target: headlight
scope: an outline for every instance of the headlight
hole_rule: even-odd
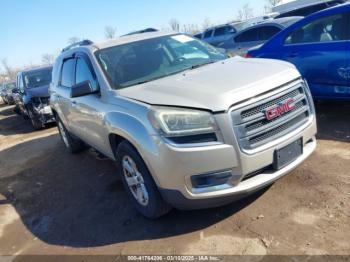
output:
[[[209,112],[197,110],[175,108],[157,107],[153,107],[150,112],[150,119],[152,124],[156,129],[162,133],[167,136],[185,136],[208,133],[212,133],[217,130],[217,126],[215,121],[213,117]]]

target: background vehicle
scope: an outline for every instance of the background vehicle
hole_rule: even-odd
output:
[[[311,14],[328,8],[336,5],[345,3],[347,1],[345,0],[289,0],[287,1],[283,1],[277,5],[272,8],[272,12],[279,13],[279,15],[275,17],[277,18],[292,16],[307,16]]]
[[[11,105],[15,103],[13,96],[12,90],[17,87],[15,82],[7,82],[5,83],[4,83],[0,92],[1,96],[1,97],[6,104],[10,104]]]
[[[259,48],[249,50],[248,57],[267,58],[271,58],[284,60],[293,63],[307,80],[310,86],[314,98],[323,100],[328,99],[346,100],[350,99],[350,8],[350,4],[345,4],[315,13],[296,23],[283,31]]]
[[[264,43],[276,34],[281,31],[285,28],[303,18],[304,17],[288,17],[284,18],[281,18],[265,22],[259,24],[241,31],[233,37],[223,43],[219,44],[218,47],[223,48],[228,52],[231,56],[236,55],[244,56],[250,48],[260,45]]]
[[[51,105],[57,120],[62,141],[71,153],[81,150],[84,142],[117,162],[124,185],[136,208],[146,217],[155,218],[165,214],[172,206],[182,209],[206,208],[226,204],[259,190],[287,174],[309,156],[316,147],[316,122],[312,99],[307,86],[294,66],[286,62],[256,59],[252,60],[236,57],[230,59],[208,44],[183,34],[154,32],[128,36],[101,44],[85,41],[65,49],[56,60],[53,71],[53,82],[51,88]]]
[[[204,41],[212,45],[216,46],[221,43],[227,40],[237,33],[241,28],[239,27],[240,22],[237,22],[228,24],[222,25],[220,25],[215,27],[209,28],[202,33],[201,34],[197,34],[193,37],[195,37]]]
[[[30,119],[34,129],[38,129],[42,128],[45,124],[56,121],[55,120],[49,105],[49,86],[51,82],[52,74],[52,66],[48,66],[34,69],[31,69],[20,72],[17,76],[17,85],[19,89],[19,93],[16,97],[16,103],[21,114],[26,118]]]

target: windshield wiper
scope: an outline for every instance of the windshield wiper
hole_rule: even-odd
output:
[[[203,66],[217,62],[215,61],[211,61],[213,60],[203,63],[191,66],[191,69],[196,69]]]

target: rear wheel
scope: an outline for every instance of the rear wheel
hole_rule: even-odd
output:
[[[70,134],[68,130],[65,127],[60,119],[57,119],[59,133],[60,133],[61,138],[69,152],[73,153],[77,153],[83,150],[84,148],[84,143],[79,139]]]
[[[144,216],[151,219],[157,218],[169,212],[171,208],[162,198],[155,183],[144,162],[132,145],[127,142],[123,142],[118,146],[117,153],[117,161],[125,189],[132,200],[137,210]]]

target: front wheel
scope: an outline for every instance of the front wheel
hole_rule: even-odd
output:
[[[132,145],[127,142],[123,142],[118,146],[117,153],[117,162],[124,186],[128,194],[132,200],[137,210],[144,216],[151,219],[155,219],[169,212],[171,208],[162,198],[161,194],[159,192],[157,187],[144,162]]]
[[[34,112],[34,110],[32,106],[28,106],[27,109],[27,113],[32,125],[35,130],[39,130],[43,128],[43,124],[42,123],[39,119],[38,117]]]

